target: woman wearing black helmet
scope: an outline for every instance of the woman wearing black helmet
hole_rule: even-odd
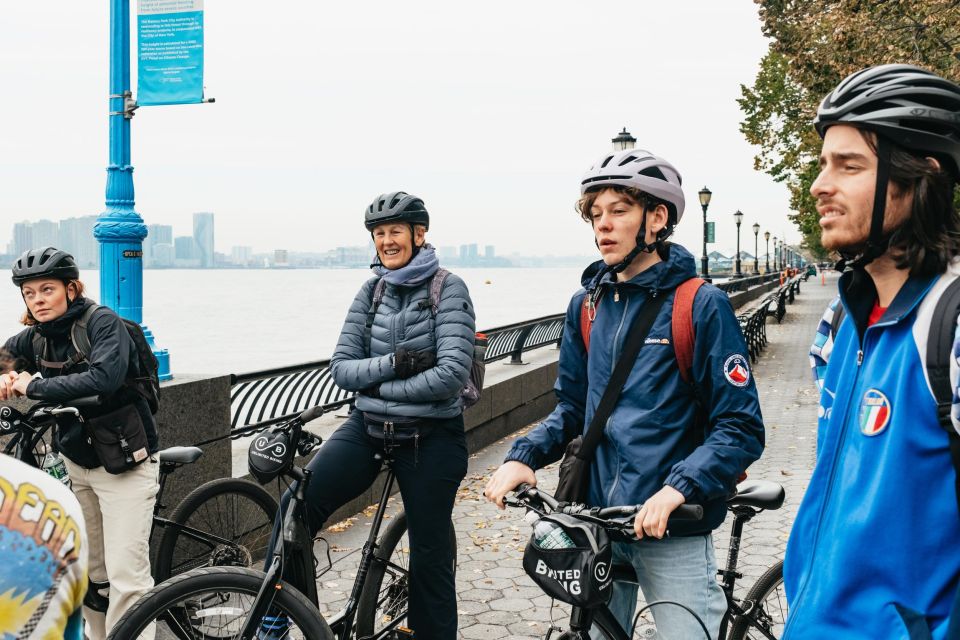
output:
[[[307,499],[310,506],[307,521],[318,531],[335,510],[371,487],[382,465],[375,457],[385,446],[384,422],[392,423],[395,440],[392,456],[408,523],[411,544],[408,625],[418,637],[442,640],[456,638],[457,616],[452,550],[448,536],[455,494],[467,470],[467,459],[461,393],[469,377],[473,354],[475,330],[473,305],[464,281],[440,268],[434,248],[424,241],[430,218],[422,200],[403,191],[380,195],[366,210],[365,225],[372,236],[378,256],[371,267],[376,275],[363,285],[351,306],[331,361],[331,372],[339,388],[359,392],[355,406],[346,422],[325,442],[308,466],[313,472]],[[280,633],[263,631],[261,638],[285,637]]]
[[[157,451],[157,427],[148,403],[128,382],[139,374],[138,352],[122,320],[112,311],[84,297],[77,264],[69,253],[50,247],[25,252],[13,265],[13,282],[19,288],[26,307],[22,322],[28,327],[7,341],[4,348],[21,362],[30,363],[26,370],[0,375],[0,400],[21,397],[64,404],[82,397],[99,396],[99,406],[82,409],[84,423],[61,415],[54,444],[63,457],[76,495],[82,508],[88,536],[90,580],[110,583],[110,600],[106,615],[84,608],[89,640],[103,640],[111,627],[142,594],[154,586],[150,571],[148,538],[157,488],[158,465],[151,455]],[[103,432],[104,421],[123,425],[140,440],[131,439],[130,465],[122,472],[111,464],[109,473],[91,439]],[[85,338],[90,347],[86,352],[74,345]]]
[[[960,171],[960,85],[912,65],[884,65],[861,70],[842,81],[821,103],[814,124],[823,141],[819,174],[810,189],[817,201],[823,246],[841,254],[840,296],[831,303],[817,329],[810,356],[821,394],[818,416],[817,462],[791,531],[784,564],[784,582],[790,610],[782,639],[829,638],[860,640],[960,637],[960,550],[949,542],[960,538],[960,403],[957,399],[958,377],[957,305],[960,288],[960,217],[952,202]]]

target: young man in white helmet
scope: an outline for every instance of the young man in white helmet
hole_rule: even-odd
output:
[[[666,242],[685,209],[680,175],[670,163],[644,150],[630,150],[603,155],[582,179],[578,210],[591,227],[602,259],[583,272],[583,288],[574,295],[567,310],[556,385],[557,407],[542,423],[517,440],[485,489],[485,496],[502,508],[504,496],[521,483],[537,484],[534,471],[559,459],[574,437],[587,433],[634,321],[647,306],[662,303],[606,421],[591,463],[588,504],[600,506],[643,504],[634,525],[638,543],[614,543],[614,560],[633,564],[646,601],[669,600],[688,606],[716,637],[727,602],[716,581],[716,565],[711,532],[725,519],[725,501],[741,472],[763,452],[764,434],[756,388],[750,372],[746,346],[727,294],[697,279],[695,259],[684,247]],[[688,640],[703,636],[698,620],[680,607],[669,605],[652,609],[661,640]],[[615,583],[610,607],[621,626],[629,631],[637,601],[637,586]],[[670,514],[683,503],[703,505],[702,521],[670,523],[670,536],[665,538]],[[684,339],[672,322],[678,317],[673,308],[685,306],[692,335]],[[679,350],[682,343],[693,347],[688,363]]]
[[[960,219],[953,205],[954,188],[960,175],[960,86],[910,64],[867,68],[846,78],[821,103],[814,124],[823,141],[819,175],[811,187],[821,218],[822,244],[841,255],[840,297],[832,302],[819,326],[810,356],[820,391],[817,464],[792,529],[783,571],[790,612],[783,639],[838,638],[857,640],[960,638],[960,617],[956,612],[960,574],[960,520],[957,471],[960,454],[957,354],[960,346],[955,340],[960,289]]]

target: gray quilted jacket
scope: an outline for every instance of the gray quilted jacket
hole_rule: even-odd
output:
[[[451,273],[445,280],[435,321],[427,302],[419,303],[429,299],[430,278],[418,285],[404,286],[387,283],[383,299],[377,310],[371,330],[370,348],[368,352],[365,336],[365,325],[377,276],[363,285],[350,307],[330,365],[332,375],[337,385],[345,390],[358,391],[379,385],[380,398],[358,395],[355,406],[362,411],[397,416],[444,418],[454,417],[462,412],[460,392],[468,380],[472,361],[475,331],[475,314],[468,290],[461,278]],[[436,353],[436,367],[406,379],[396,379],[393,366],[393,354],[398,347]]]

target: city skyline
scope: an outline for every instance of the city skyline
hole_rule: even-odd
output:
[[[574,210],[580,178],[624,126],[639,140],[637,144],[669,159],[683,174],[687,210],[677,229],[678,242],[694,249],[703,234],[696,192],[705,184],[715,193],[709,211],[721,247],[736,244],[732,215],[738,209],[778,237],[800,238],[787,218],[789,199],[786,188],[752,166],[755,151],[740,134],[739,87],[752,82],[767,47],[754,2],[629,3],[616,1],[608,6],[620,24],[644,25],[643,35],[584,28],[582,6],[568,1],[494,5],[464,21],[437,0],[416,0],[406,8],[377,2],[377,10],[350,4],[299,7],[298,19],[260,34],[266,56],[247,46],[241,35],[260,30],[256,16],[227,4],[208,7],[205,14],[206,85],[216,104],[139,108],[131,124],[136,210],[147,224],[166,224],[189,236],[193,211],[216,211],[219,249],[249,245],[264,251],[283,246],[296,252],[364,243],[362,211],[378,193],[402,189],[424,198],[432,217],[429,240],[438,247],[470,242],[497,245],[500,253],[571,254],[591,251],[593,236]],[[102,212],[107,158],[107,6],[57,2],[56,20],[43,19],[40,7],[19,2],[4,14],[9,31],[0,48],[8,60],[30,60],[30,73],[10,74],[7,90],[12,95],[44,95],[52,87],[69,99],[69,110],[56,101],[10,100],[0,106],[5,121],[18,123],[2,137],[0,221],[78,216]],[[624,81],[630,74],[612,61],[632,59],[641,45],[670,63],[647,65],[642,82]],[[255,78],[269,78],[299,116],[277,118],[278,98]],[[383,94],[384,78],[403,77],[400,100]],[[54,51],[71,51],[70,72]],[[498,18],[500,6],[510,11],[511,20]],[[397,29],[417,36],[396,40]]]

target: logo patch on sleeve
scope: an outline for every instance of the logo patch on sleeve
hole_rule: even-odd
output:
[[[729,383],[737,387],[744,387],[749,383],[750,377],[749,364],[746,358],[740,354],[733,354],[727,358],[724,364],[724,376]]]
[[[859,424],[861,432],[867,436],[876,436],[883,432],[888,426],[892,407],[887,397],[880,391],[876,389],[868,389],[862,399],[859,411]]]

